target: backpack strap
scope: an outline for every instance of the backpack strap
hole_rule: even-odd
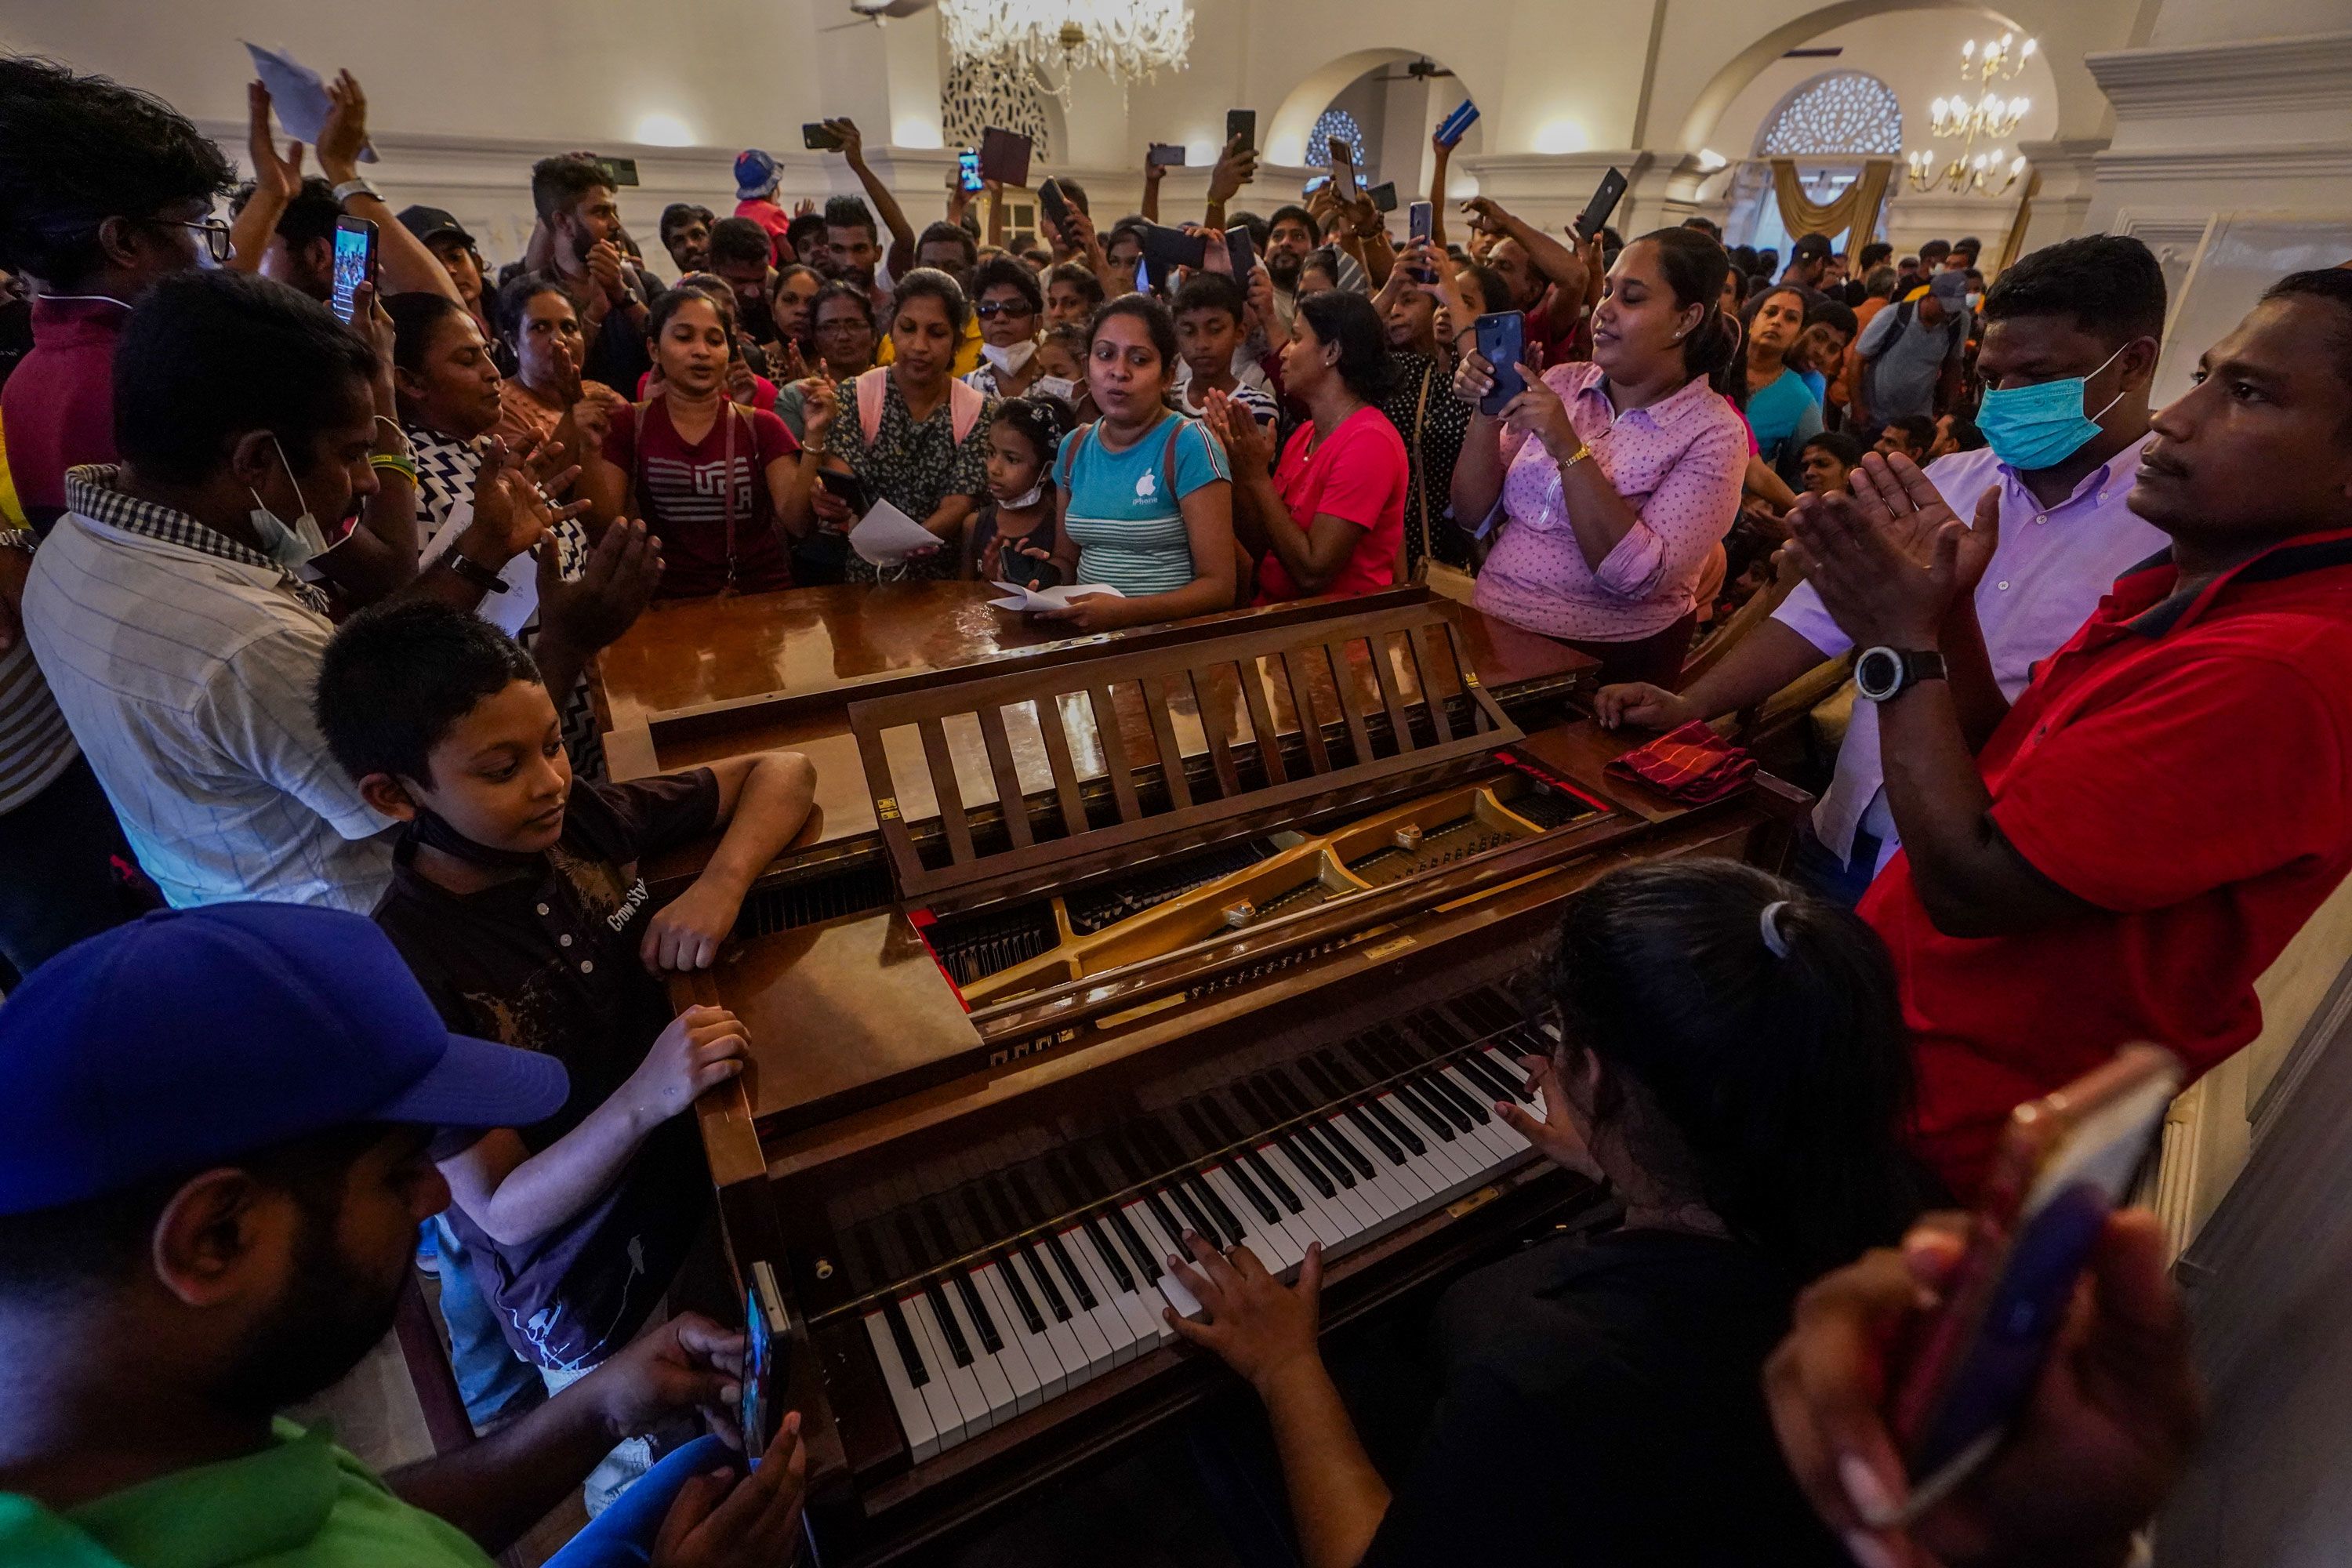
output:
[[[1084,445],[1092,438],[1095,426],[1090,422],[1078,427],[1064,438],[1053,469],[1056,488],[1066,495],[1069,491],[1076,461],[1081,454]]]
[[[950,378],[949,397],[953,440],[959,447],[977,426],[985,413],[986,395],[961,378]]]
[[[1171,422],[1171,428],[1162,454],[1162,471],[1166,495],[1171,503],[1177,506],[1181,514],[1181,502],[1177,489],[1177,443],[1186,426],[1194,422],[1179,414]]]
[[[877,366],[858,374],[854,383],[863,444],[870,447],[877,437],[885,408],[887,366]]]

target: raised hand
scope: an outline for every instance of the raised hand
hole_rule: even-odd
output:
[[[642,613],[659,583],[663,567],[659,545],[642,521],[615,519],[592,550],[578,581],[565,581],[560,574],[551,540],[537,557],[538,583],[542,626],[584,656],[616,641]]]
[[[500,564],[541,543],[555,524],[588,510],[585,500],[558,506],[550,499],[576,479],[576,467],[553,476],[559,481],[551,490],[543,470],[533,463],[550,444],[535,442],[519,454],[509,451],[501,441],[493,439],[482,458],[474,489],[472,520],[466,529],[467,537],[495,554]]]
[[[803,377],[797,384],[802,391],[803,419],[803,448],[812,450],[823,448],[839,411],[838,391],[828,378],[819,375]]]
[[[327,88],[331,108],[319,133],[317,153],[323,175],[338,184],[356,175],[359,158],[367,146],[367,101],[361,86],[350,71],[344,69]]]
[[[273,106],[270,93],[258,79],[248,84],[249,132],[248,155],[254,169],[257,193],[285,203],[299,192],[304,150],[301,142],[289,142],[286,154],[280,158],[275,148],[271,120]]]
[[[845,117],[826,120],[824,123],[839,142],[838,149],[851,165],[855,166],[863,162],[863,148],[862,134],[853,121]]]
[[[629,298],[623,269],[624,256],[619,247],[608,238],[592,244],[585,259],[590,280],[609,308],[625,305]]]
[[[1230,202],[1242,187],[1254,180],[1258,163],[1257,153],[1243,145],[1242,138],[1235,137],[1223,150],[1212,172],[1207,198],[1210,205],[1216,205]]]
[[[1957,514],[1914,460],[1900,454],[1886,457],[1872,451],[1848,476],[1853,501],[1868,521],[1921,568],[1932,567],[1937,552],[1937,537],[1949,525],[1957,526]],[[2000,486],[1984,490],[1974,511],[1974,525],[1958,542],[1958,568],[1963,590],[1972,592],[1989,563],[2000,533]]]

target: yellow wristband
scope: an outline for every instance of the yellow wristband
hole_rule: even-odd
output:
[[[390,472],[401,474],[413,486],[419,484],[419,473],[414,462],[406,457],[395,454],[373,454],[370,459],[372,468],[381,472]]]

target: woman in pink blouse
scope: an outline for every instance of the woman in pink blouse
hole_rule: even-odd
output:
[[[1592,314],[1593,358],[1535,374],[1496,418],[1475,413],[1453,480],[1454,514],[1466,527],[1502,510],[1499,537],[1477,580],[1475,605],[1483,612],[1569,643],[1601,659],[1601,681],[1642,679],[1675,689],[1696,623],[1697,582],[1711,552],[1737,517],[1749,447],[1739,416],[1708,383],[1733,358],[1739,334],[1718,303],[1730,260],[1720,246],[1696,230],[1659,229],[1625,246],[1610,275],[1607,293]],[[1474,352],[1464,356],[1454,383],[1456,395],[1474,405],[1493,387],[1493,366]]]

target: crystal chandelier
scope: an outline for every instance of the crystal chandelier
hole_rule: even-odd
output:
[[[2036,49],[2036,40],[2027,37],[2020,47],[2013,33],[2004,33],[2000,38],[1979,45],[1972,39],[1963,44],[1961,75],[1964,89],[1980,92],[1972,104],[1964,93],[1935,100],[1931,105],[1932,136],[1961,142],[1948,163],[1939,169],[1936,153],[1916,150],[1906,157],[1910,184],[1923,193],[1942,186],[1960,194],[2001,195],[2016,183],[2027,162],[2021,155],[2006,161],[1998,145],[1984,153],[1973,150],[1976,141],[2000,142],[2017,131],[2031,105],[2025,96],[2004,100],[1990,89],[1991,83],[2011,79],[2022,73]]]
[[[956,59],[993,63],[1019,76],[1026,72],[1049,84],[1066,103],[1074,73],[1087,68],[1102,70],[1122,88],[1184,67],[1192,36],[1193,19],[1182,0],[939,0],[950,54]]]

